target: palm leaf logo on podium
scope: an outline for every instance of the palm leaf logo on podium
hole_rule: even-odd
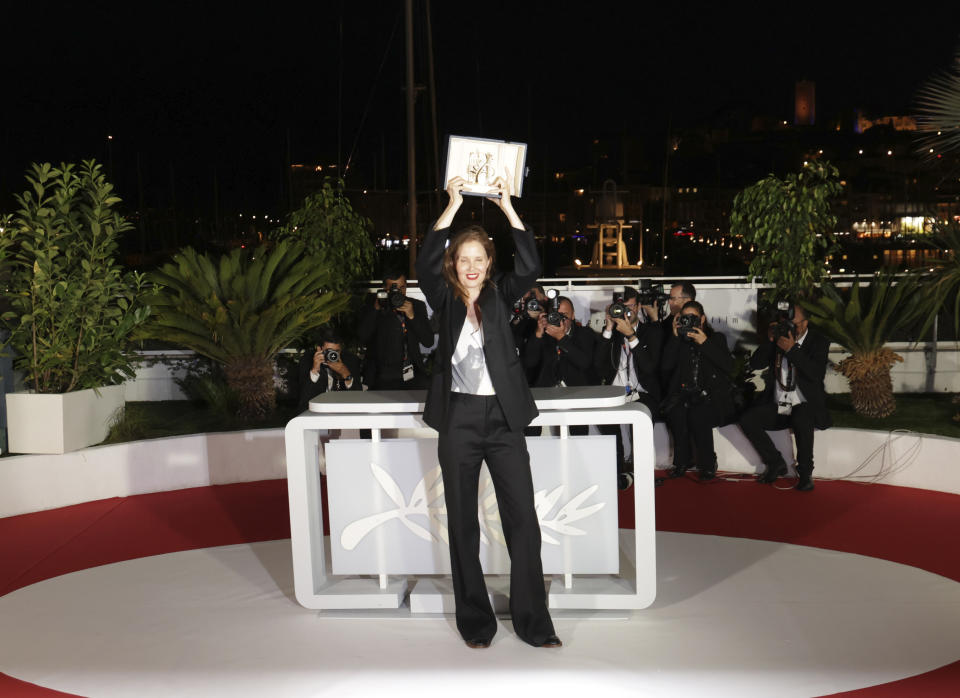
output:
[[[372,531],[392,520],[397,519],[412,533],[418,537],[429,542],[447,541],[447,530],[438,518],[445,513],[445,506],[442,501],[443,489],[442,479],[439,466],[430,471],[417,485],[408,504],[399,486],[389,473],[375,463],[371,463],[370,467],[372,475],[389,499],[395,504],[396,508],[368,516],[351,523],[345,527],[341,534],[341,545],[344,550],[353,550]],[[412,514],[426,517],[428,525],[436,529],[436,533],[409,519]],[[440,504],[435,504],[439,498]]]
[[[340,542],[343,550],[354,550],[371,532],[393,520],[399,520],[409,531],[422,540],[433,543],[448,542],[448,531],[444,521],[446,511],[443,496],[444,489],[439,466],[432,469],[417,483],[408,502],[396,480],[384,469],[372,462],[370,468],[372,476],[394,507],[362,518],[347,525],[341,533]],[[586,531],[570,524],[588,518],[605,507],[607,503],[599,502],[580,508],[600,488],[596,484],[575,495],[561,506],[552,517],[548,516],[557,506],[567,487],[561,484],[549,491],[545,489],[535,492],[534,503],[541,529],[542,540],[547,544],[560,545],[560,541],[543,530],[548,529],[561,536],[586,536]],[[498,510],[495,490],[490,476],[486,475],[480,483],[478,502],[481,542],[489,547],[494,542],[505,547],[506,543]],[[426,526],[412,520],[411,516],[425,517]]]

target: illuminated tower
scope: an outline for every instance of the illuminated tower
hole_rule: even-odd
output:
[[[815,123],[815,82],[803,80],[796,83],[795,92],[795,112],[794,123],[798,126],[813,126]]]

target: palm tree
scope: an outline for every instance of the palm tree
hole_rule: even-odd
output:
[[[916,292],[918,280],[911,276],[898,280],[891,274],[882,274],[872,280],[867,288],[868,302],[861,302],[861,285],[859,280],[852,285],[848,297],[844,298],[832,283],[826,282],[821,285],[822,295],[816,299],[799,301],[818,330],[834,342],[844,347],[851,355],[843,359],[835,368],[849,380],[853,407],[857,414],[880,419],[893,414],[896,408],[890,371],[893,365],[904,359],[885,345],[896,331],[912,324],[921,314]]]
[[[238,417],[249,420],[262,419],[276,407],[273,360],[276,354],[306,332],[324,323],[334,314],[346,308],[350,296],[326,291],[330,272],[329,265],[305,257],[303,245],[282,241],[271,249],[260,247],[253,251],[236,249],[216,260],[187,247],[150,277],[160,288],[151,301],[155,314],[147,332],[149,336],[185,346],[223,365],[228,385],[238,397]]]
[[[960,50],[958,50],[952,68],[932,77],[919,91],[916,100],[918,105],[917,123],[921,149],[928,151],[931,147],[936,151],[946,151],[960,149]]]

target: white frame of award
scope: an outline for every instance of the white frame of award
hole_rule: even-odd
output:
[[[444,184],[445,189],[452,177],[460,176],[469,181],[461,193],[469,195],[480,196],[488,196],[493,183],[498,176],[509,177],[511,184],[511,195],[518,198],[522,195],[523,183],[526,173],[526,158],[527,144],[500,140],[452,135],[449,138]]]

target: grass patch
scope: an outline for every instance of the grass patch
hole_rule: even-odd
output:
[[[952,419],[958,411],[958,405],[953,403],[954,394],[945,393],[912,393],[896,395],[896,412],[887,418],[875,419],[860,416],[854,413],[849,394],[835,394],[827,396],[827,405],[833,418],[834,426],[839,427],[889,431],[902,429],[957,438],[960,438],[960,424]]]

